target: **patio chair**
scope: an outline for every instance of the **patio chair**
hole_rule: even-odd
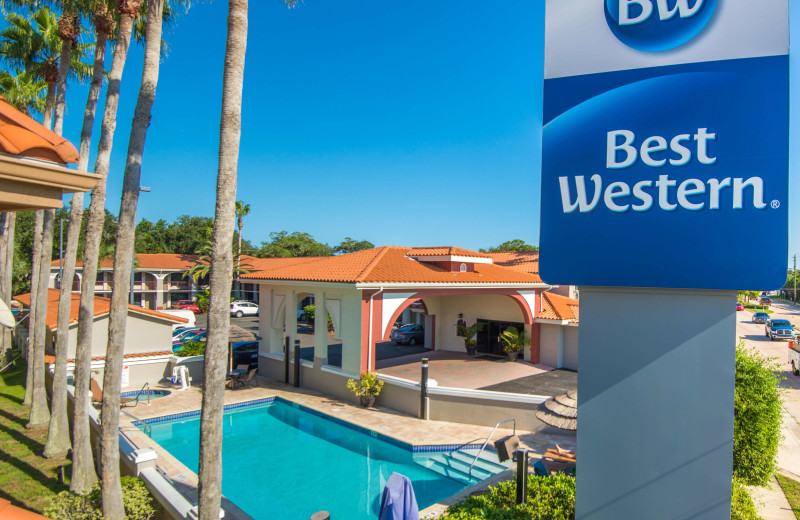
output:
[[[240,364],[236,366],[236,370],[242,370],[246,372],[248,371],[249,367],[249,365],[247,364]]]
[[[230,389],[235,389],[241,386],[245,386],[243,381],[242,376],[237,374],[238,375],[231,375],[226,378],[225,388]]]
[[[102,402],[103,393],[97,382],[93,379],[90,380],[90,385],[92,404],[96,406],[100,405]],[[132,398],[124,398],[120,397],[120,406],[124,406],[128,403],[135,400]]]
[[[251,388],[259,385],[256,377],[257,368],[251,368],[248,372],[246,377],[240,378],[240,381],[243,386],[249,385]]]

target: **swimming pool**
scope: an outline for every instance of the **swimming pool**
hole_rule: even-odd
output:
[[[453,467],[442,467],[442,457],[456,446],[413,447],[375,432],[371,432],[279,398],[270,398],[226,407],[223,429],[223,494],[255,519],[306,520],[316,511],[328,510],[335,519],[357,520],[377,518],[383,487],[392,472],[401,473],[411,479],[420,510],[456,493],[469,484],[505,469],[499,465],[490,469],[482,462],[483,469],[471,479],[459,481],[444,475]],[[196,473],[198,467],[199,411],[146,420],[152,428],[152,438]]]
[[[137,398],[140,403],[147,403],[149,394],[149,400],[151,401],[158,398],[164,397],[170,394],[171,392],[167,390],[148,390],[142,391],[137,390],[133,391],[128,391],[120,393],[120,397],[125,398]]]

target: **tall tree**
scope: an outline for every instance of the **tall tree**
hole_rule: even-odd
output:
[[[80,342],[76,347],[75,372],[75,400],[73,408],[73,461],[70,484],[70,491],[82,495],[88,493],[97,479],[92,452],[88,414],[91,371],[91,353],[90,344]],[[94,7],[93,24],[95,28],[95,58],[92,78],[85,108],[79,151],[78,171],[84,171],[88,168],[92,131],[96,113],[96,108],[103,80],[106,42],[114,27],[113,18],[104,0],[99,0]],[[73,197],[73,203],[69,229],[65,272],[70,282],[74,275],[77,251],[83,217],[83,198],[82,193],[78,204]],[[60,312],[58,330],[67,330],[66,322],[62,328]],[[63,342],[67,341],[68,335],[64,334]],[[85,283],[93,286],[92,279]]]
[[[374,244],[366,240],[358,241],[355,240],[350,237],[346,237],[339,245],[335,246],[333,250],[335,254],[344,254],[368,249],[375,248]]]
[[[33,367],[32,372],[33,379],[32,390],[31,408],[27,428],[38,428],[47,425],[50,418],[50,414],[47,403],[45,384],[45,366],[44,362],[46,321],[48,292],[47,284],[52,256],[51,249],[43,246],[52,242],[54,221],[54,213],[51,209],[41,212],[43,216],[43,223],[40,255],[38,261],[38,278],[32,281],[32,287],[38,286],[36,293],[36,313],[33,325],[34,333],[34,340],[32,356]]]
[[[250,205],[240,201],[236,201],[235,206],[235,214],[237,219],[238,233],[237,266],[235,277],[236,277],[237,293],[238,294],[240,287],[240,281],[239,270],[241,266],[242,235],[243,223],[243,218],[250,214]]]
[[[27,71],[20,71],[18,70],[13,73],[6,71],[0,71],[0,93],[13,107],[30,116],[33,113],[43,114],[45,104],[46,83],[42,80],[36,78]]]
[[[29,333],[26,351],[27,370],[26,377],[26,389],[24,397],[23,404],[28,405],[32,405],[36,379],[35,372],[36,361],[35,356],[36,332],[36,324],[38,313],[38,283],[36,283],[40,272],[41,244],[42,238],[44,211],[40,210],[35,212],[34,222],[33,239],[31,254],[30,302],[28,320],[28,329]]]
[[[480,249],[479,252],[533,252],[539,250],[538,246],[528,244],[520,239],[514,239],[502,243],[497,246],[491,247],[487,249]]]
[[[12,282],[14,250],[14,242],[16,212],[5,212],[0,215],[0,300],[6,303],[10,301],[12,294]],[[11,330],[3,326],[2,335],[2,344],[0,344],[0,358],[4,365],[10,356],[11,352]]]
[[[148,7],[144,61],[141,84],[130,135],[126,165],[123,180],[123,191],[118,223],[117,244],[114,260],[113,286],[105,364],[102,406],[102,455],[101,459],[103,516],[110,520],[123,520],[125,516],[120,485],[118,432],[119,422],[120,390],[127,312],[127,298],[130,287],[130,277],[133,267],[136,209],[139,194],[141,166],[147,129],[150,123],[152,106],[155,99],[159,70],[162,23],[164,0],[149,0]]]
[[[68,229],[67,248],[67,257],[73,260],[68,262],[60,280],[60,293],[57,320],[58,324],[51,399],[51,419],[48,426],[48,434],[43,454],[45,458],[65,458],[71,446],[68,421],[66,367],[69,331],[69,318],[72,300],[71,293],[78,239],[77,233],[80,228],[80,219],[83,207],[83,192],[73,193],[71,217]],[[54,111],[54,131],[59,135],[63,135],[63,124],[66,101],[66,89],[73,44],[77,44],[77,38],[81,31],[80,14],[74,1],[61,1],[63,11],[58,24],[60,37],[62,42],[57,85],[57,93]]]

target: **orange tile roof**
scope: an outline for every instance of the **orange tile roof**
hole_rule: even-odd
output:
[[[481,258],[490,258],[487,254],[461,248],[455,247],[421,247],[417,248],[413,248],[408,251],[408,256],[459,256]]]
[[[6,499],[0,498],[0,517],[4,520],[48,520],[47,517],[41,515],[25,509],[12,505],[10,501]]]
[[[65,164],[78,162],[78,153],[74,146],[65,139],[10,105],[4,97],[0,96],[0,151],[11,154]]]
[[[57,326],[59,294],[59,289],[48,289],[48,294],[46,324],[50,330],[56,330]],[[187,319],[132,305],[128,305],[128,311],[147,315],[178,323],[188,323]],[[95,296],[94,311],[94,316],[97,317],[110,313],[111,299]],[[71,303],[69,323],[72,324],[77,322],[79,310],[80,294],[73,293]],[[27,307],[30,307],[30,293],[14,296],[13,299],[18,301]]]
[[[187,270],[196,264],[201,255],[168,254],[164,253],[159,254],[136,254],[136,258],[138,262],[137,269],[176,270]],[[113,257],[100,258],[100,266],[103,268],[113,268]],[[56,267],[60,264],[58,260],[54,260],[50,263],[52,267]],[[76,267],[82,267],[82,260],[77,260]],[[250,259],[243,255],[243,262]]]
[[[513,251],[511,252],[495,252],[487,253],[493,260],[494,265],[500,265],[524,272],[538,275],[539,271],[539,252],[519,252]]]
[[[125,359],[146,358],[160,356],[172,355],[173,351],[154,351],[152,352],[134,353],[124,354],[123,357]],[[55,362],[55,356],[46,353],[45,358],[45,364],[51,364]],[[103,356],[91,357],[91,361],[104,361],[105,357]],[[67,359],[67,364],[76,361],[73,359]]]
[[[579,319],[579,301],[571,298],[548,292],[544,292],[542,295],[543,310],[536,316],[536,318],[566,321],[573,323],[578,323]]]
[[[293,280],[360,283],[399,283],[488,284],[519,284],[542,283],[539,276],[491,264],[475,264],[475,272],[455,273],[431,263],[418,261],[408,256],[409,252],[422,250],[404,247],[385,246],[336,256],[309,258],[258,259],[252,272],[241,276],[245,279]],[[425,248],[427,249],[448,250],[458,248]]]

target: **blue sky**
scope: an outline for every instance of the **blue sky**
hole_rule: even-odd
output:
[[[486,3],[469,0],[359,2],[308,0],[289,11],[280,0],[250,2],[250,27],[245,77],[242,138],[237,198],[251,204],[252,212],[245,222],[244,237],[256,244],[278,230],[309,232],[320,241],[336,244],[346,236],[369,240],[378,245],[452,245],[475,249],[515,238],[539,244],[539,186],[544,2],[525,0]],[[165,34],[171,50],[163,64],[143,163],[142,184],[153,189],[140,197],[139,218],[171,220],[182,214],[213,216],[217,165],[218,133],[227,1],[199,2]],[[133,47],[124,75],[106,207],[118,213],[126,148],[140,79],[142,46]],[[69,90],[65,136],[77,143],[87,87],[76,85]],[[732,261],[765,246],[764,237],[742,237],[742,249],[731,253]],[[791,156],[791,198],[800,200],[797,178],[798,154]],[[796,235],[800,204],[792,205],[789,229]],[[790,239],[790,255],[800,252],[800,238]],[[792,77],[798,85],[798,61],[792,58]],[[799,144],[796,132],[791,145]]]

